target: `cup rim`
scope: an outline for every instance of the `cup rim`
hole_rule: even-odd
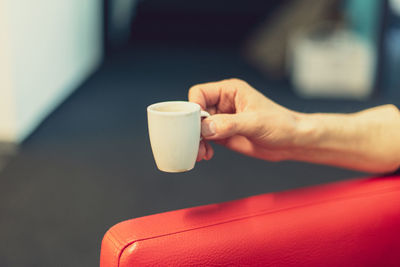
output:
[[[147,111],[156,114],[168,116],[185,115],[200,111],[201,109],[199,104],[193,102],[185,101],[163,101],[165,102],[160,102],[152,104],[147,107]],[[184,104],[192,107],[192,109],[191,110],[183,111],[161,111],[154,109],[156,108],[164,105],[173,104],[178,104],[176,103]]]

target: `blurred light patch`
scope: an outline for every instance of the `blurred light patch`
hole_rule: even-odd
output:
[[[398,15],[400,15],[400,0],[389,0],[390,5],[393,11]]]
[[[124,43],[129,40],[130,34],[131,25],[134,12],[134,8],[138,1],[136,0],[113,0],[110,2],[109,11],[110,21],[108,26],[109,36],[109,41],[115,45],[119,45]]]

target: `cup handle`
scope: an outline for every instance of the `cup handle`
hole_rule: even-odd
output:
[[[211,116],[209,113],[203,110],[202,109],[200,115],[203,119],[203,117],[207,117]],[[201,141],[203,139],[201,135],[200,138]]]
[[[206,111],[201,110],[201,112],[200,116],[203,117],[207,117],[212,116]]]

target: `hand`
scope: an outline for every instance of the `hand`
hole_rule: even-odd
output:
[[[189,92],[189,101],[197,103],[212,115],[202,121],[202,134],[204,138],[200,143],[197,160],[211,159],[214,153],[212,147],[207,141],[211,140],[235,151],[251,156],[271,161],[294,160],[337,166],[363,171],[383,173],[393,171],[400,167],[400,113],[398,108],[393,105],[385,105],[376,107],[350,114],[325,114],[321,113],[307,114],[296,112],[283,107],[275,103],[257,91],[245,82],[237,79],[231,79],[198,85],[192,87]]]
[[[207,111],[212,115],[202,121],[202,133],[203,139],[200,144],[197,160],[211,159],[214,153],[213,148],[206,140],[212,140],[233,150],[254,157],[274,161],[289,159],[296,136],[296,124],[299,113],[292,111],[281,106],[272,101],[257,91],[244,81],[237,79],[226,80],[196,85],[190,88],[189,93],[189,101],[198,103],[202,109]]]

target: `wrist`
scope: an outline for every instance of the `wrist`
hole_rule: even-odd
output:
[[[297,115],[296,135],[293,141],[292,159],[297,160],[319,163],[323,163],[328,158],[334,155],[348,152],[356,142],[352,139],[353,137],[352,130],[354,122],[352,116],[341,114],[335,114],[313,113],[311,114],[301,113]]]
[[[320,138],[321,134],[321,129],[317,126],[320,125],[316,122],[318,121],[317,114],[295,113],[296,121],[295,132],[293,138],[293,150],[302,150],[309,149],[317,144],[317,142]]]

